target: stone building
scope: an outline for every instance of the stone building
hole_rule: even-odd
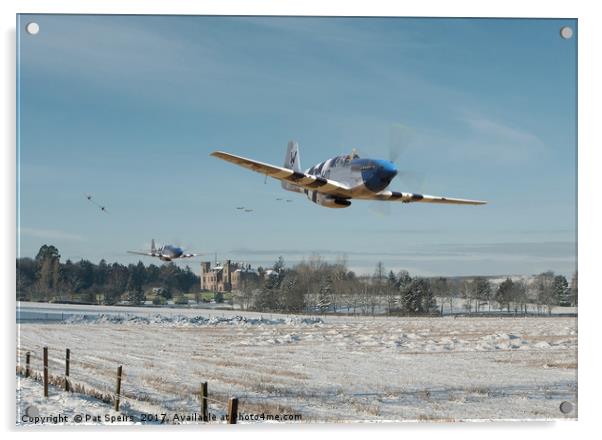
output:
[[[259,274],[248,265],[240,263],[232,263],[231,260],[227,260],[221,264],[217,264],[212,268],[210,262],[201,262],[201,274],[200,278],[201,286],[201,290],[220,292],[229,292],[233,290],[239,290],[246,281],[259,281]]]

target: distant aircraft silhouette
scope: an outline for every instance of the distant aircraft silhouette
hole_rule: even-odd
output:
[[[152,239],[151,243],[151,247],[150,251],[127,251],[128,253],[140,255],[144,255],[158,258],[162,261],[168,262],[175,259],[186,258],[191,258],[196,256],[203,255],[196,253],[186,253],[179,247],[171,245],[167,245],[156,247],[154,239]]]
[[[99,204],[94,200],[93,199],[92,195],[88,194],[85,195],[85,196],[87,200],[96,206],[103,212],[108,213],[108,212],[105,206]]]

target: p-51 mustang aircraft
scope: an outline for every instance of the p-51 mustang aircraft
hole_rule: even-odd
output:
[[[202,254],[188,253],[184,253],[182,249],[179,247],[171,245],[166,245],[156,248],[154,238],[151,242],[151,248],[149,252],[133,251],[128,251],[128,253],[147,256],[156,257],[163,261],[169,262],[175,259],[186,258],[191,258]]]
[[[349,155],[337,156],[320,163],[302,173],[301,169],[298,143],[289,141],[283,168],[216,150],[210,155],[279,180],[284,190],[303,193],[314,203],[331,208],[345,208],[351,205],[350,199],[390,201],[397,201],[405,203],[417,202],[428,203],[474,205],[480,205],[488,202],[482,201],[409,193],[386,190],[392,179],[399,173],[392,162],[385,160],[361,158],[354,152]]]

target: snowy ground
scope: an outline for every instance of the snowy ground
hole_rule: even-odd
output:
[[[60,305],[71,314],[64,322],[23,322],[18,325],[18,364],[23,365],[26,351],[32,351],[32,369],[41,371],[42,346],[49,346],[50,374],[60,376],[64,368],[64,350],[71,348],[71,377],[73,382],[105,394],[113,393],[117,365],[123,365],[124,412],[138,420],[141,413],[192,414],[199,411],[198,392],[201,381],[209,382],[210,412],[220,418],[225,412],[225,401],[230,397],[239,397],[239,411],[246,414],[301,414],[302,422],[500,419],[576,418],[577,368],[577,335],[575,318],[446,318],[293,317],[236,312],[164,310],[105,308],[80,310]],[[64,394],[54,388],[42,411],[58,413],[64,409],[92,404],[90,399],[79,397],[53,398],[54,393]],[[22,409],[33,403],[40,406],[41,386],[20,379],[17,404]],[[562,401],[570,401],[576,407],[566,416],[558,410]],[[41,306],[27,305],[33,310]]]
[[[57,425],[80,423],[78,416],[82,416],[81,423],[92,424],[97,424],[105,422],[123,423],[124,415],[130,420],[130,416],[127,416],[127,412],[121,413],[115,412],[111,406],[97,399],[79,394],[65,392],[52,386],[49,389],[49,398],[43,398],[43,386],[40,382],[27,378],[17,376],[17,424],[38,426]],[[101,416],[96,418],[92,416]]]

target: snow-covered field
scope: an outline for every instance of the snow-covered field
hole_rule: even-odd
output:
[[[41,371],[42,346],[49,346],[50,374],[59,377],[64,369],[64,348],[71,348],[71,380],[89,390],[109,394],[113,393],[117,365],[123,365],[123,412],[137,417],[141,413],[191,414],[199,411],[198,393],[201,381],[208,381],[211,413],[222,417],[228,397],[239,397],[239,412],[246,414],[301,414],[302,422],[576,418],[577,370],[577,322],[575,318],[434,318],[306,317],[218,311],[85,307],[21,304],[32,313],[69,313],[63,322],[25,321],[18,324],[17,363],[23,365],[26,351],[32,352],[32,369]],[[39,405],[42,387],[30,380],[19,379],[18,384],[18,405],[21,410],[32,404]],[[52,397],[66,394],[52,387],[50,399],[42,407],[43,411],[61,412],[65,405],[90,405],[90,399],[79,397]],[[570,401],[575,409],[566,415],[558,410],[562,401]],[[111,406],[103,404],[102,408],[89,411],[108,414]]]
[[[17,376],[18,387],[17,392],[17,424],[30,425],[74,424],[77,415],[90,414],[87,421],[82,419],[82,423],[93,424],[99,424],[105,421],[105,415],[108,416],[108,422],[119,423],[120,416],[124,419],[123,415],[113,410],[111,406],[97,399],[80,394],[61,391],[54,387],[50,387],[48,399],[43,397],[43,384],[32,379]],[[101,418],[97,420],[91,417],[95,414],[102,414]],[[43,416],[46,420],[40,420]],[[64,419],[59,419],[59,415]]]

